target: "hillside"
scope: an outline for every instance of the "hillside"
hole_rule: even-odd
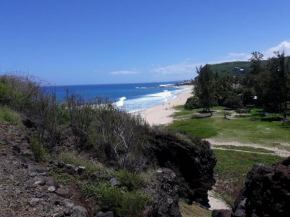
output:
[[[215,64],[210,64],[210,68],[215,72],[218,72],[219,74],[232,76],[235,75],[241,75],[245,74],[249,71],[250,67],[250,62],[248,61],[237,61],[233,62],[227,62]],[[290,61],[290,57],[285,57],[286,61]],[[267,64],[268,60],[264,60],[263,63],[265,65]]]

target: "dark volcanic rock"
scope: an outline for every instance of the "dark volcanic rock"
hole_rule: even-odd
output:
[[[230,217],[231,215],[231,210],[213,210],[212,213],[212,217]]]
[[[254,166],[252,170],[248,173],[244,188],[235,202],[233,210],[233,217],[245,216],[272,217],[283,217],[290,216],[290,156],[287,159],[271,167],[267,167],[260,164]]]
[[[150,130],[150,144],[147,148],[147,152],[149,157],[153,158],[150,162],[156,166],[172,169],[176,175],[175,179],[179,185],[179,190],[178,192],[180,197],[187,199],[188,203],[195,201],[203,205],[208,205],[208,196],[207,191],[212,189],[215,182],[213,174],[213,169],[216,164],[216,159],[210,147],[209,143],[198,138],[194,137],[189,137],[186,139],[181,139],[171,132],[163,132],[156,130]]]
[[[95,216],[98,217],[114,217],[114,215],[113,211],[108,211],[106,212],[100,212]]]
[[[178,205],[178,185],[176,181],[176,176],[174,172],[169,169],[165,168],[157,170],[157,183],[154,189],[150,189],[151,191],[151,196],[153,200],[152,210],[150,211],[148,216],[153,217],[181,217],[181,216]]]

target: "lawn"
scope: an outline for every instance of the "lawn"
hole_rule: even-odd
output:
[[[277,156],[273,155],[261,154],[256,154],[226,150],[213,150],[216,156],[217,160],[217,164],[214,170],[215,176],[217,180],[217,184],[215,186],[215,192],[217,192],[222,199],[230,205],[232,205],[240,190],[243,186],[247,173],[251,170],[254,164],[261,163],[267,166],[277,163],[284,158]]]
[[[290,143],[290,124],[282,125],[282,122],[278,118],[276,121],[276,115],[269,115],[264,117],[261,112],[261,109],[253,109],[248,116],[240,117],[238,116],[234,119],[224,119],[222,107],[220,107],[211,109],[216,111],[212,117],[201,117],[206,115],[197,112],[201,110],[186,111],[181,108],[178,109],[174,116],[176,120],[168,127],[171,129],[177,131],[184,131],[188,133],[193,134],[202,138],[211,138],[221,142],[230,142],[235,141],[243,143],[253,143],[258,144],[290,150],[290,146],[283,145],[283,143]]]

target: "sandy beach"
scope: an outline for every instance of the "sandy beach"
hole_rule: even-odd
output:
[[[192,85],[184,86],[186,89],[177,94],[175,98],[161,105],[144,110],[139,113],[151,126],[154,125],[168,124],[172,122],[173,120],[174,119],[170,116],[175,112],[174,106],[180,105],[184,105],[187,99],[191,96],[192,96],[192,90],[193,86]]]

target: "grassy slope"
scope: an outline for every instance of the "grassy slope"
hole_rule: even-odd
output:
[[[259,109],[253,109],[250,116],[246,117],[238,117],[235,119],[228,120],[223,118],[223,114],[222,110],[217,110],[222,108],[215,108],[217,111],[212,117],[202,118],[197,118],[193,113],[197,111],[190,111],[180,110],[174,115],[177,120],[169,126],[173,130],[181,130],[201,137],[202,138],[212,138],[221,141],[228,142],[235,141],[243,143],[253,143],[290,150],[290,146],[282,146],[281,143],[290,143],[290,125],[282,125],[281,121],[266,121],[277,115],[271,115],[266,117],[262,117]]]
[[[261,163],[267,166],[274,164],[284,159],[278,156],[247,153],[230,151],[226,150],[213,150],[217,158],[217,164],[215,168],[215,174],[217,181],[217,183],[215,187],[217,192],[222,199],[230,205],[233,205],[235,199],[238,195],[240,190],[243,186],[243,184],[247,174],[252,168],[254,164]]]

